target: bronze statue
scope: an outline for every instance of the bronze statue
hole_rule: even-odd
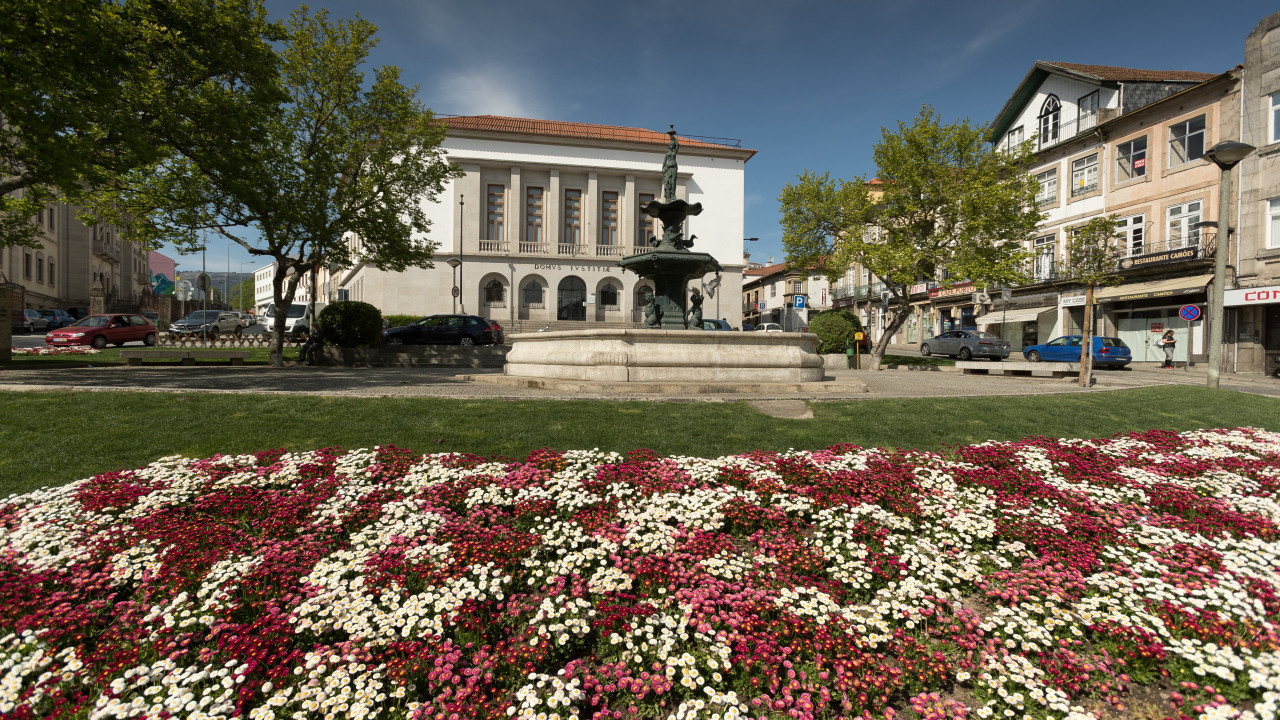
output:
[[[703,297],[698,287],[691,290],[690,302],[691,308],[688,313],[687,318],[686,327],[692,329],[700,329],[703,314],[702,309]]]
[[[647,286],[643,288],[643,310],[645,318],[644,327],[649,328],[656,328],[660,327],[662,311],[657,302],[657,298],[652,290]]]
[[[674,200],[676,196],[677,154],[679,149],[679,145],[673,124],[668,132],[670,137],[662,167],[662,172],[664,200],[669,203]]]

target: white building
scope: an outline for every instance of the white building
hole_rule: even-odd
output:
[[[550,321],[560,326],[579,322],[598,327],[634,327],[643,321],[637,296],[643,280],[616,265],[620,258],[649,250],[648,237],[662,234],[657,222],[641,213],[639,207],[661,196],[661,171],[668,135],[646,129],[490,116],[446,117],[449,130],[441,148],[466,174],[447,185],[438,202],[424,206],[433,226],[425,241],[437,244],[434,268],[391,273],[360,263],[338,274],[330,292],[375,305],[385,314],[470,313],[493,319],[511,331],[534,330]],[[704,205],[702,213],[685,221],[685,237],[697,236],[692,250],[712,254],[724,268],[719,289],[703,306],[706,317],[723,317],[740,327],[743,257],[744,169],[755,151],[728,144],[681,137],[677,197]]]
[[[268,264],[254,270],[254,276],[255,313],[262,316],[274,301],[274,292],[273,279],[276,271],[277,263],[273,260]],[[305,303],[310,302],[310,278],[304,277],[299,283],[295,292],[294,303]]]

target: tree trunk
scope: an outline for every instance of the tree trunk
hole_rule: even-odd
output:
[[[906,308],[898,307],[892,312],[890,322],[881,334],[872,350],[868,370],[873,371],[880,370],[881,361],[886,351],[891,337],[904,325],[908,315]]]
[[[288,312],[296,293],[299,272],[295,271],[292,280],[286,284],[284,274],[287,270],[277,257],[276,274],[273,280],[273,298],[275,305],[275,311],[271,331],[271,338],[269,358],[269,367],[283,367],[283,348]]]
[[[1093,320],[1092,315],[1094,291],[1093,285],[1088,285],[1086,289],[1084,313],[1084,324],[1082,328],[1082,348],[1080,364],[1079,386],[1088,388],[1091,383],[1092,367],[1093,361],[1091,349],[1093,336],[1092,329]]]

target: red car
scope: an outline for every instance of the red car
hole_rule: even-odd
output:
[[[47,333],[45,339],[46,345],[53,346],[90,345],[95,348],[102,349],[108,344],[119,346],[131,341],[141,341],[148,346],[155,346],[157,339],[157,328],[150,320],[139,314],[122,314],[89,315],[68,326]]]

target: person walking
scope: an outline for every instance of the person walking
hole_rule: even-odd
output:
[[[1174,351],[1176,343],[1173,330],[1167,330],[1160,340],[1160,344],[1164,352],[1164,362],[1161,369],[1174,369]]]

